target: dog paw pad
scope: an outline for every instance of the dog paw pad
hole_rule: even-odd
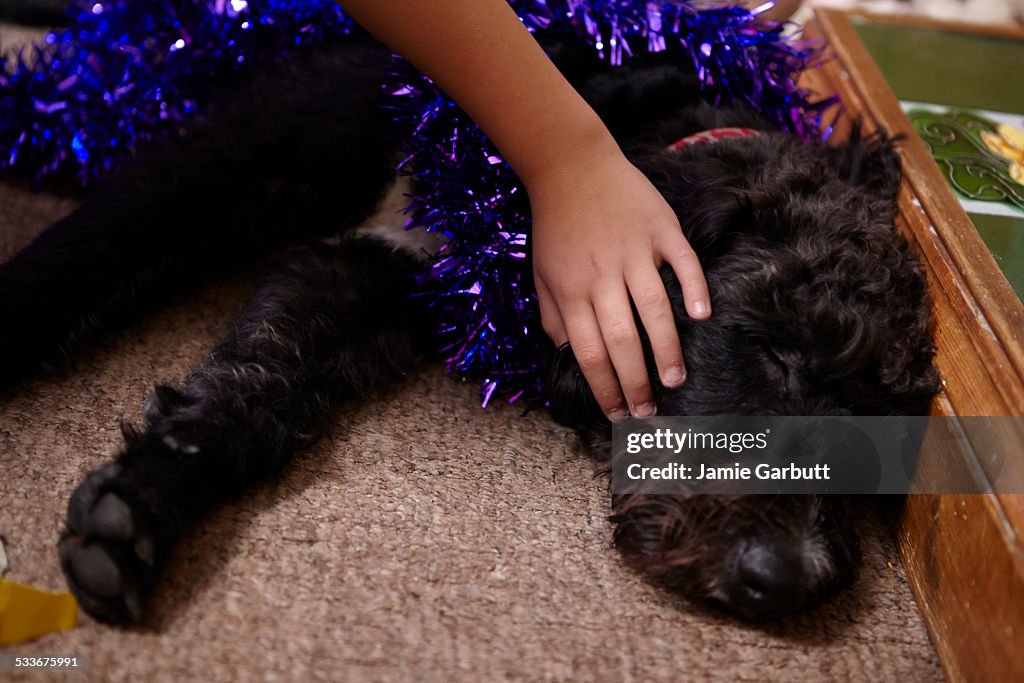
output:
[[[66,531],[59,544],[60,557],[69,588],[85,611],[96,619],[118,623],[133,623],[141,617],[143,602],[155,583],[159,553],[149,513],[133,507],[125,497],[108,489],[115,484],[121,488],[130,485],[122,469],[115,465],[107,465],[90,474],[70,498]]]
[[[107,493],[96,504],[90,517],[87,532],[91,535],[99,536],[114,540],[131,540],[134,535],[134,527],[131,510],[127,504],[113,493]]]
[[[70,572],[78,586],[98,598],[111,598],[120,596],[124,587],[120,572],[116,564],[104,550],[98,545],[92,544],[79,547],[69,555],[68,562]]]

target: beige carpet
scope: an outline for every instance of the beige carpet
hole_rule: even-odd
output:
[[[436,366],[415,375],[406,387],[341,411],[327,439],[297,458],[282,477],[219,509],[180,545],[143,627],[123,631],[81,617],[78,628],[0,651],[40,654],[78,654],[86,659],[83,673],[15,676],[13,680],[180,681],[199,680],[522,681],[935,681],[943,678],[888,532],[875,515],[863,522],[863,574],[852,589],[813,613],[759,629],[698,609],[647,584],[623,567],[610,545],[606,487],[571,434],[544,417],[502,406],[480,411],[473,387],[450,382]],[[55,551],[68,496],[83,475],[118,449],[120,419],[134,420],[152,383],[177,380],[205,354],[252,286],[241,280],[217,285],[95,345],[71,372],[30,382],[0,399],[0,534],[6,536],[12,579],[56,589],[64,586]],[[0,261],[9,257],[45,225],[75,204],[0,186]]]

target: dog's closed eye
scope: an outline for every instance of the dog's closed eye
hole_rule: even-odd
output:
[[[786,398],[801,398],[799,375],[795,368],[795,359],[787,359],[789,355],[772,348],[767,342],[762,342],[760,346],[766,360],[765,367],[770,379],[774,384],[782,389]]]

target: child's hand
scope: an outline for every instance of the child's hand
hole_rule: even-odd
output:
[[[627,415],[648,416],[656,411],[639,335],[629,303],[632,298],[650,339],[661,381],[667,388],[681,385],[686,377],[678,333],[665,288],[657,268],[667,262],[680,279],[689,316],[700,319],[710,316],[709,295],[699,260],[683,235],[675,214],[652,184],[616,149],[597,154],[584,153],[577,159],[555,165],[530,181],[528,189],[532,207],[534,272],[544,330],[559,346],[568,340],[582,371],[604,412],[611,418]]]

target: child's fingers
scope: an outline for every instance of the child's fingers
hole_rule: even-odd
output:
[[[595,292],[594,309],[603,339],[620,387],[632,414],[641,417],[653,415],[656,410],[639,334],[637,330],[624,281],[620,279],[615,285]]]
[[[711,314],[710,296],[702,268],[696,254],[680,231],[674,234],[662,247],[662,255],[672,268],[680,282],[687,311],[690,317],[696,319],[707,319]]]
[[[606,348],[593,308],[583,302],[568,312],[564,318],[572,350],[582,373],[603,412],[611,419],[624,417],[628,414],[620,386]]]
[[[563,346],[569,339],[561,314],[555,301],[542,278],[535,276],[538,303],[541,317],[542,328],[555,345],[559,347]]]
[[[627,277],[627,283],[631,297],[636,307],[650,342],[661,381],[664,386],[674,388],[682,384],[685,380],[686,373],[681,350],[679,335],[670,301],[663,281],[653,264]]]

